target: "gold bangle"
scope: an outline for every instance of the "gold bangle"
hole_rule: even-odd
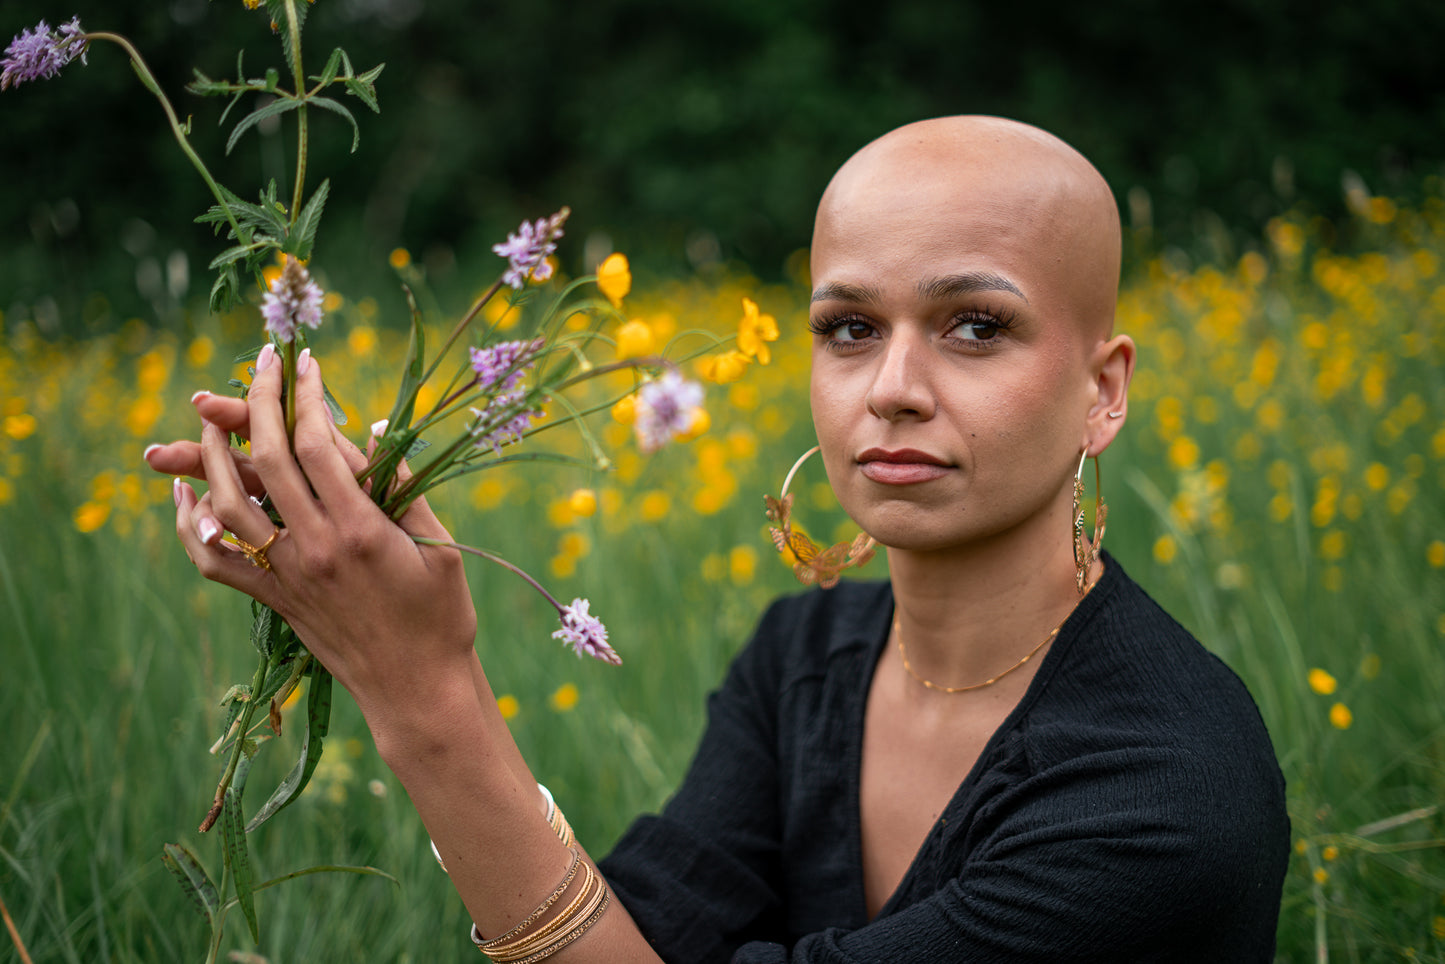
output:
[[[534,964],[558,952],[584,935],[601,917],[608,907],[610,894],[604,883],[601,893],[601,897],[595,909],[580,925],[554,943],[532,955],[508,964]]]
[[[571,862],[562,881],[543,903],[527,918],[498,938],[483,942],[478,942],[478,947],[484,949],[488,946],[516,939],[558,901],[572,883],[580,866],[587,866],[590,873],[590,864],[584,864],[579,851],[575,848],[570,848]]]
[[[605,882],[595,874],[589,874],[576,900],[561,914],[540,931],[508,947],[491,951],[483,950],[496,964],[533,964],[553,955],[582,936],[600,919],[610,900],[610,893]]]
[[[572,901],[557,915],[539,927],[535,934],[521,933],[511,938],[505,937],[487,942],[481,946],[482,952],[496,962],[508,962],[514,957],[524,956],[533,951],[552,934],[564,926],[586,900],[592,885],[596,879],[589,863],[584,863],[582,883]]]

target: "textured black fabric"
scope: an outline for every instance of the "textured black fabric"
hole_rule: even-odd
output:
[[[1107,558],[1105,575],[1066,622],[1019,704],[991,738],[878,918],[867,920],[861,867],[858,786],[865,696],[890,625],[893,602],[888,583],[848,583],[775,602],[709,702],[709,723],[686,779],[660,815],[639,818],[601,866],[616,893],[663,959],[671,964],[862,962],[1267,962],[1271,960],[1289,840],[1283,781],[1258,711],[1243,684]]]

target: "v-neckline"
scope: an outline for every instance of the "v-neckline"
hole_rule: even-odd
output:
[[[876,627],[865,654],[866,666],[861,683],[863,697],[858,700],[849,731],[847,793],[851,837],[857,871],[853,901],[857,919],[868,924],[889,915],[915,875],[921,857],[945,821],[976,781],[981,767],[994,753],[1003,735],[1014,728],[1045,687],[1083,621],[1087,620],[1102,602],[1117,577],[1117,563],[1106,555],[1104,572],[1061,625],[1058,634],[1040,662],[1034,677],[1017,702],[985,742],[973,764],[934,821],[898,882],[873,917],[869,916],[863,858],[861,807],[862,761],[868,706],[876,673],[890,634],[896,602],[891,585],[886,585],[886,617],[880,629]]]

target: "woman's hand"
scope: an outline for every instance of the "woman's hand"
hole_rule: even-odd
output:
[[[297,362],[295,455],[288,444],[280,398],[283,381],[281,360],[269,345],[257,359],[256,374],[246,402],[201,395],[196,400],[203,417],[202,443],[176,443],[147,451],[147,460],[156,470],[204,478],[211,489],[198,499],[191,487],[177,479],[177,533],[190,558],[205,577],[245,592],[282,614],[314,656],[350,691],[375,729],[374,718],[425,712],[426,694],[442,683],[471,675],[476,618],[458,551],[414,544],[411,535],[450,541],[450,537],[423,500],[416,501],[396,524],[386,517],[354,479],[367,459],[335,430],[324,400],[318,363],[304,351]],[[254,565],[242,551],[221,538],[225,530],[252,546],[263,546],[276,530],[252,496],[265,492],[286,524],[265,554],[269,569]],[[229,448],[229,431],[251,436],[250,458]]]

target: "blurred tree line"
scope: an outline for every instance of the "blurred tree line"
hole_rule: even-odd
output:
[[[344,121],[322,114],[313,121],[312,185],[330,175],[333,198],[318,249],[336,285],[373,277],[393,247],[406,246],[441,279],[525,218],[573,207],[569,269],[614,247],[630,254],[638,271],[664,274],[736,260],[764,277],[780,277],[789,254],[807,245],[815,201],[835,167],[864,142],[903,122],[951,112],[995,113],[1030,121],[1058,133],[1095,161],[1114,187],[1137,243],[1217,256],[1279,211],[1296,206],[1338,219],[1343,172],[1357,171],[1372,192],[1410,198],[1445,161],[1445,89],[1438,64],[1445,6],[1433,0],[1381,0],[1370,5],[1329,0],[1122,0],[1100,5],[902,0],[887,4],[812,0],[739,0],[477,3],[460,0],[320,0],[311,8],[306,40],[309,71],[318,72],[333,46],[345,46],[359,70],[384,61],[378,117],[345,96],[362,125],[361,147],[353,155]],[[5,253],[0,262],[0,311],[35,313],[45,329],[76,331],[174,305],[210,285],[203,266],[221,246],[190,220],[210,202],[202,183],[176,149],[156,104],[137,84],[117,47],[93,48],[89,66],[0,95]],[[236,48],[245,47],[248,73],[280,62],[279,48],[240,0],[164,0],[118,6],[97,0],[0,0],[0,32],[78,15],[87,29],[120,31],[134,40],[182,112],[192,111],[202,156],[220,159],[226,131],[215,126],[223,103],[183,93],[192,65],[215,77],[234,77]],[[223,184],[254,200],[258,165],[288,194],[293,146],[284,133],[249,133],[217,168]]]

